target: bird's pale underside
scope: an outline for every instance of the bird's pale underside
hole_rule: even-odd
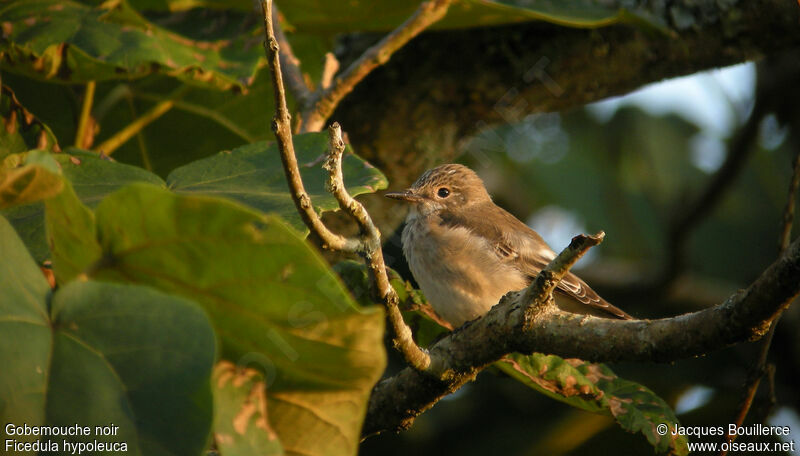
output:
[[[402,235],[403,250],[413,275],[436,312],[455,327],[483,315],[508,292],[525,288],[532,280],[556,255],[543,239],[533,230],[506,211],[493,203],[480,178],[470,169],[462,165],[448,164],[426,171],[407,191],[387,193],[386,196],[408,202],[411,206]],[[554,295],[556,303],[564,311],[612,318],[631,319],[629,315],[606,301],[574,274],[568,273],[559,284]]]

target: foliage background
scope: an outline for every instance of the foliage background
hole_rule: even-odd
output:
[[[752,281],[775,257],[775,247],[795,143],[796,120],[774,104],[759,114],[760,135],[740,176],[689,238],[687,263],[672,288],[644,293],[619,284],[644,272],[657,274],[672,254],[668,229],[670,220],[684,209],[709,179],[710,172],[697,167],[690,154],[699,125],[676,115],[654,115],[636,108],[623,108],[605,120],[580,107],[559,114],[499,116],[505,121],[482,126],[460,140],[458,150],[434,150],[420,143],[424,156],[410,158],[419,163],[433,164],[457,158],[481,172],[497,202],[523,220],[558,221],[552,214],[565,214],[588,232],[604,229],[610,236],[581,274],[605,297],[638,317],[669,316],[715,304]],[[269,123],[273,110],[269,80],[261,58],[259,20],[249,1],[225,2],[116,1],[114,24],[131,24],[144,21],[158,33],[178,35],[177,48],[151,53],[147,59],[110,61],[108,48],[85,46],[103,35],[73,36],[65,68],[50,58],[59,54],[43,44],[73,24],[66,20],[25,24],[25,16],[9,17],[10,3],[4,5],[2,20],[15,26],[4,29],[2,83],[12,90],[23,106],[49,127],[62,148],[74,143],[87,149],[101,145],[157,105],[168,101],[171,108],[113,152],[113,159],[148,171],[168,182],[171,171],[226,150],[271,138]],[[421,417],[409,432],[368,439],[360,448],[363,454],[449,453],[586,454],[625,452],[647,454],[653,450],[641,436],[627,434],[615,426],[611,418],[581,412],[537,394],[498,372],[487,373]],[[665,365],[613,365],[621,376],[645,384],[674,406],[689,390],[711,399],[678,416],[682,424],[716,426],[731,421],[748,368],[755,358],[754,346],[742,345],[702,358]],[[294,50],[313,83],[318,82],[324,53],[374,41],[374,33],[389,30],[414,11],[414,2],[353,6],[349,12],[320,2],[298,1],[282,5]],[[564,28],[617,25],[654,32],[670,26],[644,10],[597,7],[596,2],[577,2],[566,7],[525,8],[520,2],[461,2],[437,28],[482,27],[544,19]],[[777,424],[797,423],[798,395],[794,384],[798,371],[797,310],[793,309],[782,321],[770,358],[776,365]],[[411,278],[403,262],[393,221],[402,216],[395,205],[371,202],[377,214],[384,213],[387,261],[406,278]],[[98,79],[88,138],[75,138],[88,80]],[[54,11],[69,18],[75,11],[51,8],[60,2],[16,2],[30,10]],[[404,163],[376,155],[372,162],[392,177]],[[743,124],[755,102],[754,98],[730,109]],[[497,112],[514,106],[515,98],[502,96],[489,103]],[[781,85],[770,89],[790,100],[797,93],[794,85]],[[63,3],[85,13],[100,2]],[[750,419],[764,421],[762,395]],[[374,180],[361,182],[366,193],[385,185]],[[35,138],[20,149],[2,151],[1,157],[35,147]],[[759,71],[759,82],[778,70],[768,67]],[[354,139],[356,153],[373,145]],[[409,183],[399,178],[388,183],[393,190]],[[232,39],[219,47],[198,44]],[[366,126],[343,124],[345,130],[362,130]],[[284,217],[294,217],[283,197]],[[390,359],[389,373],[400,365],[398,359]],[[280,175],[276,160],[267,170]],[[374,94],[373,104],[380,105],[381,92]],[[309,153],[304,162],[314,162],[315,153]],[[731,131],[725,147],[735,139]]]

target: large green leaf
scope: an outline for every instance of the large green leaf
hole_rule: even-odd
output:
[[[197,306],[185,299],[167,295],[142,286],[93,282],[73,282],[58,290],[51,300],[49,287],[22,243],[5,219],[0,216],[0,250],[3,254],[0,288],[4,297],[0,302],[0,363],[4,366],[0,379],[0,421],[21,426],[89,426],[90,436],[65,437],[70,442],[116,442],[127,446],[127,455],[196,455],[206,446],[212,420],[210,378],[215,352],[214,334],[207,318]],[[97,434],[94,426],[115,426],[111,435]],[[34,441],[39,436],[17,436],[19,441]],[[53,440],[63,450],[63,435]]]
[[[652,391],[642,385],[618,377],[606,365],[589,363],[578,359],[564,359],[554,355],[547,355],[536,353],[529,355],[515,353],[494,364],[499,368],[524,384],[555,399],[588,411],[612,415],[622,428],[630,432],[641,432],[658,452],[679,455],[688,454],[687,439],[683,436],[660,435],[656,430],[657,425],[666,424],[671,430],[678,422],[672,409]]]
[[[227,151],[176,169],[166,179],[171,190],[182,193],[214,194],[232,199],[264,212],[277,213],[297,228],[305,229],[290,196],[276,143],[258,142]],[[338,203],[324,188],[328,172],[322,169],[321,162],[327,151],[327,135],[323,133],[308,133],[294,137],[295,150],[300,167],[305,188],[319,212],[338,208]],[[343,161],[343,172],[347,189],[353,196],[386,188],[387,180],[379,171],[349,151]]]
[[[270,426],[268,418],[266,386],[262,373],[254,369],[237,367],[228,361],[220,361],[214,371],[214,394],[216,415],[214,425],[215,440],[218,451],[224,456],[249,456],[257,454],[263,456],[283,455],[284,453],[278,437]]]
[[[0,292],[4,298],[0,300],[0,361],[3,365],[3,371],[0,377],[0,418],[5,423],[43,423],[45,418],[45,396],[41,393],[46,390],[47,379],[45,373],[48,363],[48,352],[52,337],[49,325],[48,302],[50,295],[50,288],[45,278],[6,219],[0,215],[0,255],[3,259],[0,263]]]
[[[137,184],[124,188],[105,199],[96,209],[97,230],[105,261],[93,272],[96,277],[151,285],[165,291],[186,296],[205,306],[223,342],[225,356],[241,365],[258,368],[265,372],[270,423],[288,454],[355,454],[360,437],[360,429],[370,391],[382,372],[386,361],[382,342],[384,321],[380,308],[359,309],[319,255],[299,234],[275,216],[265,216],[228,201],[209,197],[178,195],[150,185]]]
[[[207,85],[225,89],[236,87],[242,89],[250,82],[263,55],[260,47],[247,45],[248,34],[241,33],[224,40],[210,42],[193,40],[155,25],[144,18],[124,1],[106,2],[94,7],[73,1],[55,0],[17,0],[0,9],[0,20],[3,24],[4,38],[0,45],[4,68],[34,77],[72,83],[99,80],[140,77],[157,71],[196,85]]]
[[[2,123],[0,130],[0,161],[10,154],[21,153],[33,149],[42,149],[52,151],[60,151],[55,137],[49,127],[43,123],[22,105],[13,91],[7,85],[1,85],[0,90],[0,119]]]
[[[164,182],[157,176],[143,169],[109,160],[95,153],[76,149],[69,149],[64,153],[50,155],[59,165],[65,178],[70,181],[75,192],[83,203],[93,208],[104,196],[125,185],[134,182],[145,182],[163,186]],[[3,212],[20,235],[34,257],[39,262],[47,259],[50,254],[46,240],[44,220],[44,203],[38,203],[9,209]]]
[[[599,0],[575,0],[567,2],[548,0],[508,0],[502,1],[480,0],[454,1],[445,18],[436,24],[434,28],[467,28],[539,20],[572,27],[597,27],[630,20],[651,19],[638,8],[627,10],[617,3]],[[421,3],[414,0],[335,3],[316,0],[296,0],[278,4],[291,24],[304,32],[330,32],[385,31],[393,29],[409,17]]]

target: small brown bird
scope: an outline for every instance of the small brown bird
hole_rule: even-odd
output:
[[[505,210],[494,204],[477,174],[465,166],[457,164],[446,164],[427,171],[406,191],[386,193],[386,197],[402,200],[410,204],[410,209],[402,235],[403,250],[413,275],[437,314],[455,327],[484,315],[505,293],[526,288],[533,279],[556,255],[540,235]],[[568,273],[561,281],[554,294],[556,303],[563,311],[611,318],[632,319],[628,314],[604,300],[576,275]]]

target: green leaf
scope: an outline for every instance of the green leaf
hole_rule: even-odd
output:
[[[86,270],[91,265],[100,258],[101,250],[96,238],[96,229],[94,215],[92,211],[81,203],[70,184],[67,180],[61,193],[45,202],[45,213],[46,231],[52,257],[53,269],[57,283],[64,284]]]
[[[305,228],[290,197],[276,143],[259,142],[221,153],[174,170],[166,180],[172,190],[181,193],[213,194],[229,198],[261,211],[276,213],[300,230]],[[294,136],[295,149],[305,188],[318,212],[337,209],[339,204],[324,188],[328,173],[320,167],[327,151],[327,135],[323,133],[309,133]],[[347,189],[353,196],[386,188],[387,180],[378,170],[349,151],[343,161],[343,172]]]
[[[143,169],[116,162],[92,152],[69,148],[63,153],[50,155],[61,168],[62,174],[71,184],[81,202],[91,208],[97,205],[104,196],[123,186],[133,182],[146,182],[164,186],[164,182],[157,176]],[[36,260],[40,262],[48,258],[50,254],[46,240],[43,202],[9,209],[3,212],[15,228]]]
[[[21,153],[33,149],[42,149],[55,152],[60,151],[55,137],[49,127],[43,123],[20,103],[15,94],[8,86],[2,85],[0,89],[0,119],[2,123],[0,130],[0,161],[10,154]]]
[[[173,297],[142,286],[90,282],[72,282],[55,293],[50,304],[49,286],[9,224],[0,216],[0,247],[4,255],[0,277],[0,289],[6,299],[0,300],[0,363],[4,366],[0,380],[0,420],[4,423],[33,426],[90,426],[91,436],[65,438],[73,442],[125,442],[128,455],[196,455],[206,446],[212,420],[210,378],[215,350],[214,334],[206,316],[196,305],[182,298]],[[98,435],[94,426],[110,426],[116,426],[114,435]],[[33,441],[41,436],[18,436],[19,441]],[[62,451],[63,436],[53,439]]]
[[[659,435],[656,431],[656,425],[665,424],[671,429],[679,422],[670,407],[651,390],[634,382],[619,378],[606,365],[589,363],[578,359],[563,359],[557,356],[540,354],[525,355],[514,353],[495,363],[497,367],[522,383],[552,398],[584,410],[612,415],[622,428],[630,432],[641,432],[658,452],[679,455],[688,454],[687,440],[684,436]]]
[[[270,423],[287,452],[310,454],[355,454],[369,394],[385,367],[385,355],[382,342],[384,319],[380,308],[359,309],[316,251],[300,235],[277,217],[265,216],[225,200],[198,196],[178,195],[153,186],[138,184],[124,188],[105,199],[95,210],[99,237],[107,261],[96,270],[96,277],[151,285],[167,292],[186,296],[203,305],[220,335],[226,357],[242,365],[261,369],[266,377]]]
[[[11,207],[39,201],[57,194],[61,191],[63,184],[56,163],[47,152],[36,150],[26,154],[26,158],[21,157],[17,154],[7,156],[0,168],[0,209],[6,209]],[[21,161],[26,164],[17,165]]]
[[[469,28],[538,20],[571,27],[598,27],[620,22],[643,20],[656,26],[662,26],[646,13],[644,8],[637,8],[629,11],[609,2],[598,0],[581,0],[566,2],[547,0],[524,1],[520,0],[493,1],[489,0],[469,0],[452,3],[445,18],[432,27],[437,28]],[[323,32],[386,31],[394,29],[409,17],[418,7],[420,2],[411,0],[395,1],[353,2],[343,4],[305,0],[297,0],[281,5],[281,12],[285,14],[289,22],[303,32]]]
[[[47,388],[45,370],[48,364],[48,353],[51,337],[47,304],[51,290],[43,274],[31,258],[22,242],[6,219],[0,215],[0,249],[3,259],[0,263],[0,292],[4,298],[0,300],[0,362],[3,366],[3,373],[0,377],[0,419],[5,423],[39,423],[44,421],[45,396],[39,393]]]
[[[266,385],[262,373],[256,370],[247,368],[240,369],[226,361],[220,361],[214,371],[214,398],[216,414],[214,424],[214,431],[216,446],[222,456],[249,456],[257,454],[265,456],[284,455],[283,449],[276,434],[269,424],[266,391]]]
[[[12,2],[0,10],[5,40],[0,45],[4,68],[33,77],[71,83],[113,79],[140,77],[158,71],[191,84],[217,87],[224,90],[233,87],[242,89],[250,83],[263,54],[259,46],[247,46],[248,33],[239,33],[230,39],[210,42],[193,40],[160,27],[148,21],[123,1],[103,3],[95,7],[72,1],[56,0],[26,0]]]

